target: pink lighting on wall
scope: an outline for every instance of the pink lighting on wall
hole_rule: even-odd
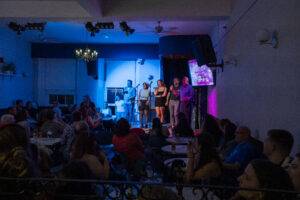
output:
[[[218,113],[217,104],[217,91],[216,87],[209,89],[208,100],[208,113],[214,116],[215,117],[217,117]]]

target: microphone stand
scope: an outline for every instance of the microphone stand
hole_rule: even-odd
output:
[[[152,94],[151,93],[151,86],[153,82],[151,79],[149,86],[149,111],[148,115],[149,115],[148,119],[148,123],[147,121],[148,124],[151,119],[150,115],[151,116],[152,116],[151,112],[152,114],[151,107],[151,102],[152,104],[151,98]]]

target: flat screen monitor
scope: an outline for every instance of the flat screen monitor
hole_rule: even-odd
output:
[[[189,69],[192,85],[193,86],[205,86],[214,85],[214,80],[212,70],[206,65],[199,66],[197,63],[196,59],[194,59],[188,61]]]

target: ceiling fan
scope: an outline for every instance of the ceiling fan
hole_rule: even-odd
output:
[[[177,34],[179,33],[175,31],[179,28],[177,27],[167,27],[162,25],[161,21],[158,21],[156,27],[155,25],[153,29],[153,27],[149,27],[149,26],[147,27],[151,30],[147,31],[143,31],[139,33],[154,33],[158,35],[172,35]]]

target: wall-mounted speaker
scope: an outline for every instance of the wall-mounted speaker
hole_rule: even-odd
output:
[[[212,44],[211,40],[208,36],[204,38],[194,40],[192,45],[193,51],[193,53],[197,61],[197,63],[200,67],[201,66],[205,64],[216,63],[217,60],[215,54]]]
[[[87,72],[88,76],[90,76],[97,80],[98,78],[98,61],[96,60],[94,61],[90,61],[86,63],[87,68]]]

